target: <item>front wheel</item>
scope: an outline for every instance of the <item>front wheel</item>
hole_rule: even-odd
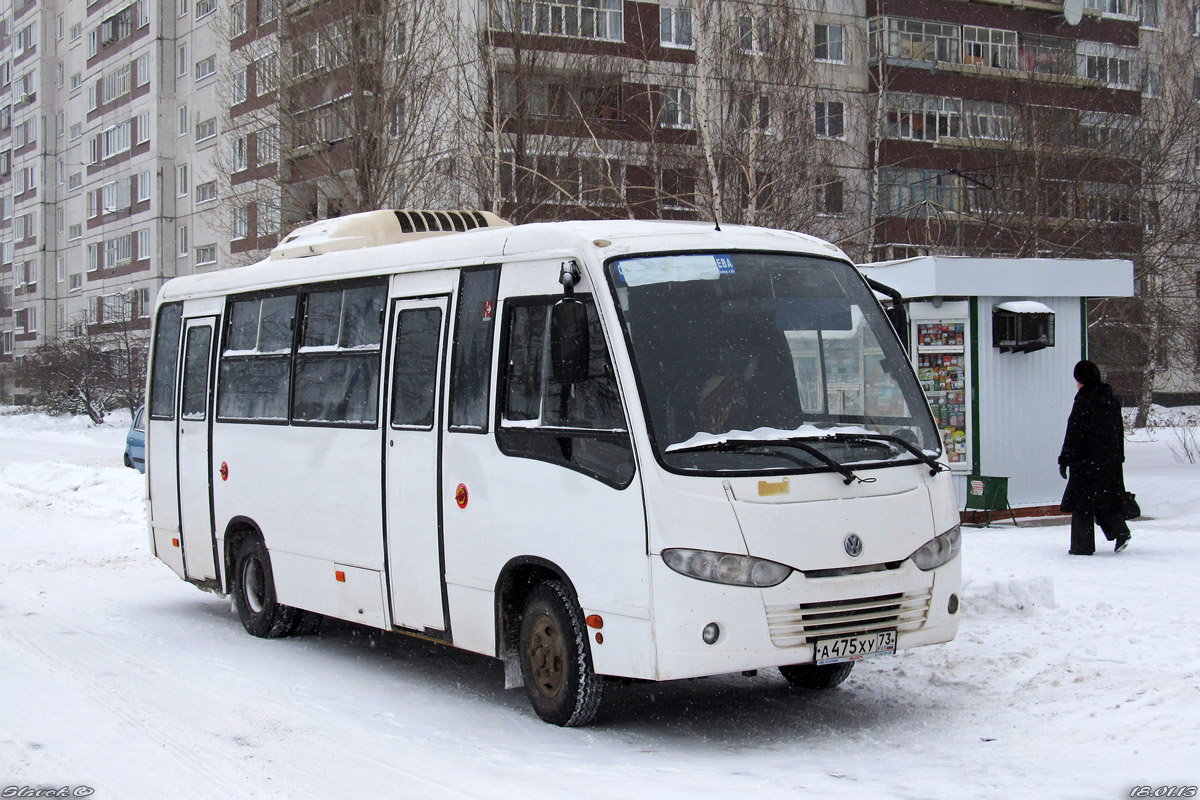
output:
[[[781,673],[793,687],[812,690],[824,690],[833,688],[845,681],[853,669],[855,661],[823,665],[805,664],[778,667]]]
[[[549,581],[535,587],[525,602],[520,631],[520,656],[524,683],[534,710],[542,720],[561,726],[569,727],[586,725],[594,719],[602,700],[602,680],[594,673],[582,614],[562,581]]]
[[[291,631],[298,611],[277,601],[269,556],[263,542],[254,536],[244,540],[238,548],[235,559],[232,590],[241,622],[248,633],[260,638],[276,638],[288,635]]]

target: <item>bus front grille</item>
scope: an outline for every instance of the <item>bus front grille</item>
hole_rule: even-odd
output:
[[[927,619],[932,589],[917,592],[841,600],[765,607],[770,637],[776,647],[787,648],[805,646],[819,639],[854,635],[893,629],[903,632],[917,630],[924,626]]]

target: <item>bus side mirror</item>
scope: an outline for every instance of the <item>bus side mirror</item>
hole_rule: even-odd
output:
[[[587,309],[583,302],[569,297],[564,297],[556,302],[551,309],[551,359],[554,379],[562,383],[573,384],[588,378],[590,354],[589,327]]]

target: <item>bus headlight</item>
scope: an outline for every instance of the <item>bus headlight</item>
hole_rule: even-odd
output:
[[[921,547],[910,556],[918,568],[923,571],[927,571],[939,567],[952,559],[959,553],[961,541],[961,525],[956,525],[945,533],[936,537]]]
[[[771,587],[779,584],[791,574],[791,568],[773,561],[735,554],[687,549],[667,549],[662,552],[662,557],[667,566],[678,573],[701,580],[722,584],[753,587]]]

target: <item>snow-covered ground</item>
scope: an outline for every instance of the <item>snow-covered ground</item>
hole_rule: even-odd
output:
[[[1174,459],[1170,430],[1139,432],[1128,443],[1127,482],[1151,520],[1134,523],[1134,540],[1120,556],[1103,544],[1092,558],[1069,557],[1067,527],[998,526],[964,532],[964,620],[955,642],[860,664],[842,688],[821,695],[792,691],[776,671],[659,685],[610,686],[598,724],[586,729],[560,729],[538,721],[521,691],[505,692],[500,664],[490,659],[341,623],[328,624],[320,636],[268,641],[246,636],[226,600],[195,590],[148,554],[140,475],[120,465],[125,428],[119,421],[94,429],[84,421],[0,414],[0,792],[10,786],[93,786],[97,798],[202,797],[590,797],[1127,798],[1133,786],[1200,785],[1200,579],[1200,466]]]

